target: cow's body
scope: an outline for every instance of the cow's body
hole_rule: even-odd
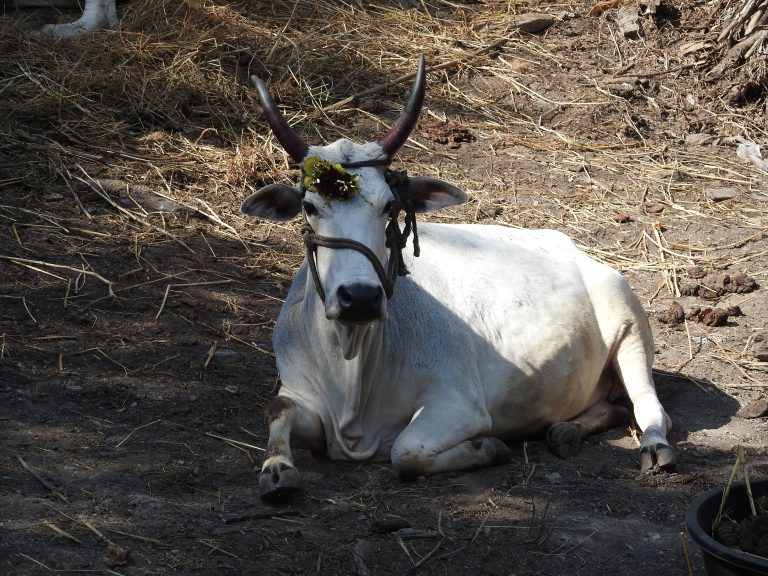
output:
[[[403,452],[407,439],[397,440],[415,416],[432,419],[424,426],[434,441],[457,432],[466,439],[489,436],[508,439],[541,434],[553,424],[572,420],[598,401],[608,398],[614,390],[613,365],[619,348],[635,350],[630,360],[633,390],[652,392],[650,331],[643,312],[621,275],[583,255],[566,236],[554,231],[531,231],[492,226],[423,224],[420,228],[421,257],[406,262],[413,273],[400,280],[388,305],[389,319],[361,327],[348,327],[328,320],[305,263],[292,285],[274,331],[274,346],[283,383],[280,393],[320,417],[325,440],[322,447],[333,459],[389,459]],[[353,348],[344,359],[344,341]],[[365,334],[340,335],[357,330]]]
[[[62,38],[74,36],[94,30],[115,28],[118,24],[116,5],[116,0],[85,0],[82,16],[73,22],[46,25],[40,30],[40,34]],[[16,0],[16,5],[20,8],[29,8],[51,6],[75,6],[78,2],[62,0]]]
[[[508,460],[511,454],[503,441],[546,433],[551,448],[563,457],[576,453],[580,437],[622,421],[628,411],[608,403],[625,392],[633,403],[635,419],[642,432],[641,467],[672,467],[675,457],[665,438],[671,424],[655,393],[652,377],[653,342],[645,313],[621,274],[587,257],[561,232],[480,225],[423,224],[419,228],[420,258],[402,254],[411,274],[399,279],[393,292],[375,263],[391,263],[393,242],[384,243],[387,217],[396,219],[389,204],[403,193],[383,167],[415,122],[414,96],[400,121],[378,143],[356,144],[342,139],[326,146],[306,146],[281,117],[262,83],[256,80],[270,123],[281,142],[309,174],[297,190],[275,183],[251,195],[243,204],[244,213],[282,221],[303,212],[309,254],[291,286],[272,337],[283,385],[266,410],[271,434],[260,480],[261,494],[269,496],[299,485],[290,449],[291,439],[339,460],[390,459],[399,475],[407,477],[486,466]],[[432,178],[415,177],[405,187],[415,212],[426,212],[466,201],[466,195],[454,186]],[[311,187],[325,180],[313,170],[320,163],[346,167],[359,192],[344,196]],[[413,91],[419,93],[422,68]]]

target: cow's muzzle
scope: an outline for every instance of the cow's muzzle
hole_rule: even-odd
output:
[[[343,322],[356,323],[365,323],[373,321],[386,319],[387,315],[386,306],[386,296],[382,286],[356,282],[342,285],[336,290],[337,310],[330,312],[330,316]]]
[[[326,294],[317,270],[316,257],[317,247],[320,246],[331,249],[347,249],[359,252],[369,260],[380,281],[380,285],[353,282],[339,287],[336,294],[339,302],[339,315],[347,309],[350,315],[361,313],[363,308],[371,308],[374,304],[385,308],[386,299],[392,296],[399,269],[398,256],[391,253],[385,268],[372,250],[360,242],[346,238],[338,238],[322,236],[315,233],[308,221],[305,218],[302,234],[307,252],[307,262],[317,291],[322,301],[326,301]],[[336,317],[336,311],[332,314]]]

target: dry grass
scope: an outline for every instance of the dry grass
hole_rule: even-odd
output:
[[[473,156],[434,145],[417,129],[402,156],[409,170],[444,177],[466,188],[474,198],[469,205],[439,216],[446,220],[492,221],[510,226],[548,226],[566,231],[594,257],[631,274],[644,274],[658,290],[645,295],[649,303],[661,295],[679,295],[681,273],[692,263],[719,270],[734,265],[764,279],[765,242],[756,250],[745,249],[766,238],[768,218],[755,202],[766,199],[762,173],[738,160],[727,137],[740,136],[760,142],[766,135],[759,106],[734,110],[702,86],[699,73],[707,59],[700,53],[685,56],[675,50],[684,38],[672,24],[647,25],[645,38],[632,43],[618,37],[611,10],[588,21],[589,38],[562,36],[574,18],[582,19],[592,5],[560,6],[534,2],[493,2],[463,5],[433,1],[407,11],[394,2],[223,2],[135,0],[122,8],[120,28],[59,42],[34,39],[6,19],[0,26],[0,169],[0,220],[12,234],[3,241],[0,258],[56,282],[68,283],[65,304],[78,297],[86,280],[104,287],[96,302],[114,294],[122,298],[152,282],[163,287],[156,314],[185,287],[244,281],[236,271],[226,277],[199,266],[156,272],[149,281],[131,281],[129,271],[94,270],[87,252],[107,249],[117,233],[133,245],[138,269],[145,249],[171,243],[197,257],[199,249],[190,245],[190,218],[211,226],[199,234],[214,234],[242,245],[239,269],[264,271],[285,284],[301,259],[293,225],[249,224],[237,213],[240,200],[267,181],[294,179],[287,158],[267,130],[248,76],[262,75],[280,104],[308,141],[321,142],[338,138],[371,139],[397,117],[410,83],[390,81],[413,71],[418,54],[424,53],[430,65],[446,67],[430,74],[425,120],[459,123],[474,135]],[[158,194],[183,206],[185,218],[176,218],[135,205],[125,206],[99,183],[106,179],[151,186]],[[558,21],[547,37],[519,33],[514,17],[527,10],[546,10]],[[718,22],[722,16],[681,5],[682,30],[693,30],[703,20]],[[739,188],[744,200],[712,202],[705,189],[718,186]],[[684,135],[700,131],[721,139],[718,147],[683,145]],[[387,88],[340,109],[328,106],[379,84]],[[714,246],[701,229],[736,232]],[[97,196],[104,208],[96,213],[85,206]],[[630,96],[617,93],[616,82],[630,85]],[[657,125],[672,125],[676,133],[653,131]],[[617,222],[619,213],[630,216],[630,226]],[[75,210],[56,210],[65,198]],[[58,247],[46,252],[42,239]]]

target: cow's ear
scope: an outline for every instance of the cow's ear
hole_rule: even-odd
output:
[[[247,215],[280,222],[289,220],[299,214],[302,206],[301,195],[297,190],[284,184],[276,183],[267,186],[250,195],[242,204],[241,211]]]
[[[414,177],[410,179],[410,183],[414,209],[418,213],[423,213],[435,211],[445,207],[461,204],[468,200],[468,196],[464,191],[459,188],[441,180],[429,177]]]

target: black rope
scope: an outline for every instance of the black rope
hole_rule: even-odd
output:
[[[386,179],[395,199],[390,217],[390,221],[387,228],[388,240],[391,235],[396,241],[392,240],[392,245],[387,245],[397,250],[400,270],[399,275],[404,276],[410,273],[403,262],[402,251],[406,246],[408,237],[413,234],[414,257],[419,257],[420,251],[415,212],[410,181],[406,171],[400,171],[388,170],[385,175]],[[400,232],[398,220],[399,213],[402,209],[405,213],[404,229]]]
[[[386,271],[373,251],[362,243],[346,238],[337,238],[322,236],[315,233],[308,221],[306,219],[301,231],[307,249],[308,263],[321,300],[325,301],[325,293],[320,281],[316,266],[315,256],[317,247],[320,246],[331,249],[351,249],[359,252],[366,256],[371,263],[381,282],[387,298],[392,296],[397,275],[397,270],[393,270],[391,263],[393,259],[389,259],[390,265]]]

